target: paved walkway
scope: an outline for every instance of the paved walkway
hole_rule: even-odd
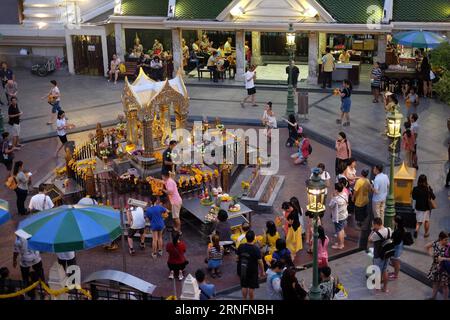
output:
[[[76,124],[79,131],[92,128],[100,121],[105,124],[113,123],[122,108],[120,97],[123,81],[116,85],[106,82],[103,78],[87,76],[70,76],[62,72],[56,73],[50,77],[40,78],[20,70],[16,72],[19,86],[19,105],[24,113],[22,125],[22,136],[26,141],[55,135],[55,127],[45,125],[49,115],[50,108],[46,101],[39,98],[48,92],[51,79],[57,79],[62,95],[62,106],[72,123]],[[353,146],[353,150],[357,158],[367,163],[386,163],[388,158],[387,141],[381,134],[384,126],[384,113],[382,104],[372,104],[370,95],[356,94],[352,96],[351,126],[344,129],[334,123],[339,113],[339,100],[328,92],[309,92],[310,111],[309,121],[303,124],[306,132],[326,145],[331,146],[338,131],[342,130],[346,132]],[[441,230],[450,230],[449,192],[444,187],[446,170],[448,170],[447,149],[449,138],[446,122],[450,114],[449,106],[431,99],[422,99],[418,109],[420,128],[418,143],[419,174],[425,173],[438,198],[439,208],[433,211],[431,225],[431,236],[428,241],[436,239]],[[190,98],[190,119],[200,119],[204,114],[211,118],[218,116],[225,122],[259,125],[264,102],[271,100],[274,104],[273,108],[279,120],[285,111],[286,92],[278,89],[258,88],[257,97],[258,108],[251,107],[241,108],[238,101],[245,95],[244,89],[239,87],[223,86],[219,84],[215,90],[211,90],[211,86],[206,87],[187,85]],[[403,256],[404,261],[423,273],[427,272],[430,264],[430,259],[426,256],[423,248],[426,243],[422,231],[412,249],[406,250]]]
[[[430,296],[431,291],[429,287],[401,272],[398,280],[390,282],[388,286],[389,293],[383,293],[367,289],[365,268],[371,263],[371,258],[363,251],[330,262],[330,267],[334,276],[338,276],[341,282],[347,290],[349,300],[422,300]],[[297,279],[304,279],[306,287],[309,288],[312,284],[312,268],[297,273]],[[242,300],[241,290],[237,290],[230,293],[219,296],[219,300]],[[267,294],[267,287],[264,282],[255,292],[255,299],[260,299],[264,300],[268,299]]]

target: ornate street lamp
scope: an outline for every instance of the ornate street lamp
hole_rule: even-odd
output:
[[[390,174],[389,178],[390,180],[389,193],[386,200],[385,221],[385,225],[388,227],[393,228],[393,221],[395,214],[394,182],[394,171],[396,151],[396,145],[398,140],[401,136],[401,125],[403,117],[401,113],[396,110],[387,114],[387,136],[392,139],[392,143],[390,145],[391,153]]]
[[[325,205],[325,200],[326,196],[325,193],[327,188],[325,182],[319,177],[320,171],[319,167],[312,170],[313,176],[307,181],[307,192],[308,200],[307,211],[314,216],[314,224],[313,247],[313,285],[310,291],[309,295],[311,300],[320,300],[321,298],[319,288],[318,259],[318,221],[320,214],[324,212],[326,208]]]
[[[295,41],[296,35],[292,24],[289,24],[289,30],[286,36],[286,49],[289,54],[289,77],[288,90],[287,103],[286,116],[289,116],[291,114],[295,114],[294,107],[294,97],[292,79],[292,75],[293,63],[295,56],[296,49],[296,45]]]

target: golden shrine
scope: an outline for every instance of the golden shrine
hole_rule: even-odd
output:
[[[403,204],[412,205],[412,196],[413,184],[416,177],[416,169],[406,166],[404,162],[399,166],[395,167],[394,180],[394,188],[395,202],[398,204]]]
[[[127,144],[126,151],[130,152],[139,147],[143,148],[145,157],[152,157],[154,153],[155,148],[162,148],[168,141],[172,134],[171,114],[175,116],[175,129],[185,128],[189,106],[189,98],[180,70],[174,79],[157,82],[150,78],[140,69],[139,75],[132,84],[125,77],[125,85],[122,95],[122,99],[126,120]]]

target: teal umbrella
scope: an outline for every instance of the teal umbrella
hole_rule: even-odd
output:
[[[11,219],[11,216],[9,212],[9,205],[7,201],[5,200],[0,199],[0,225],[4,224],[6,222],[10,219]]]
[[[394,43],[406,46],[420,48],[430,48],[432,49],[438,47],[442,43],[448,41],[440,35],[433,32],[425,31],[407,31],[405,32],[401,32],[394,34],[393,39]]]
[[[65,205],[48,210],[43,211],[24,220],[19,224],[19,228],[22,234],[28,234],[28,245],[31,249],[46,252],[60,252],[75,251],[87,249],[111,242],[121,235],[122,231],[121,228],[119,211],[105,206]]]

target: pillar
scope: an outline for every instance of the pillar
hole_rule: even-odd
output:
[[[318,78],[318,68],[319,46],[319,36],[317,32],[311,32],[309,33],[308,50],[308,59],[309,63],[308,72],[308,83],[311,84],[317,84]]]
[[[179,108],[175,110],[175,125],[176,129],[183,129],[186,127],[187,117],[187,113],[183,113],[182,111],[184,108],[180,106]]]
[[[93,171],[92,167],[88,167],[85,178],[85,183],[86,195],[92,197],[96,196],[95,184],[95,180]]]
[[[67,277],[63,268],[56,260],[49,271],[48,285],[50,289],[55,290],[59,290],[65,288],[66,282]],[[65,300],[69,299],[67,294],[62,294],[58,296],[51,296],[52,301],[53,300]]]
[[[173,60],[175,75],[180,68],[182,69],[183,63],[182,47],[181,43],[182,39],[182,33],[181,29],[177,28],[176,29],[172,29],[172,44]]]
[[[74,65],[74,56],[73,52],[72,35],[68,33],[68,30],[65,31],[66,50],[68,66],[69,73],[71,74],[75,74]]]
[[[116,53],[121,60],[122,61],[124,61],[124,57],[126,53],[126,49],[125,34],[124,30],[122,28],[122,24],[114,24],[115,36]]]
[[[377,56],[376,61],[383,63],[386,61],[386,53],[387,39],[387,35],[385,34],[379,34],[377,37],[378,41],[377,42]]]
[[[133,110],[134,111],[128,111],[127,114],[127,140],[128,144],[133,144],[137,145],[138,141],[137,136],[138,138],[137,127],[137,111]]]
[[[182,291],[180,298],[180,300],[200,300],[200,293],[201,293],[197,282],[195,278],[190,274],[189,273],[183,284]]]
[[[165,145],[165,140],[169,135],[169,138],[171,134],[170,117],[170,106],[168,105],[160,105],[160,119],[162,134],[161,141],[161,145]]]
[[[261,49],[260,32],[254,32],[253,30],[252,35],[252,56],[251,61],[252,59],[252,64],[256,65],[260,65],[262,64]]]
[[[236,31],[236,37],[235,41],[236,45],[236,75],[235,79],[238,81],[242,81],[244,78],[245,69],[246,65],[245,54],[245,31],[243,30],[238,30],[240,31]]]
[[[321,57],[325,52],[327,45],[327,35],[328,34],[320,32],[318,36],[318,48],[319,48],[317,57]]]
[[[104,72],[104,76],[106,77],[108,76],[109,62],[109,54],[107,44],[106,27],[105,29],[101,35],[101,40],[103,59]],[[112,59],[112,54],[111,57]]]
[[[148,118],[150,117],[145,116],[142,122],[143,137],[144,155],[144,156],[148,158],[152,156],[153,154],[153,138],[152,125],[152,121],[153,119]]]

